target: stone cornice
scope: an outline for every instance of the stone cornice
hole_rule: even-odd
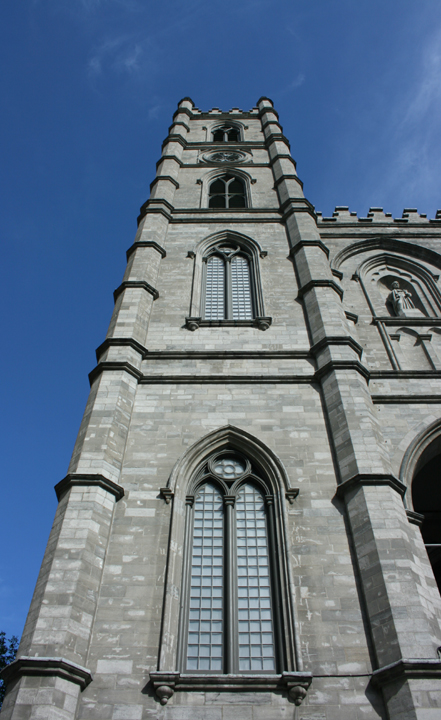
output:
[[[294,180],[299,184],[302,189],[303,187],[303,183],[300,179],[296,174],[289,174],[287,175],[283,175],[274,182],[274,188],[277,189],[277,188],[283,181],[290,180]]]
[[[437,679],[441,680],[441,660],[429,658],[420,658],[412,659],[402,658],[402,659],[376,670],[372,674],[371,683],[377,687],[382,687],[387,684],[399,680],[412,679]]]
[[[145,347],[137,341],[131,338],[123,338],[113,337],[111,338],[107,338],[96,350],[96,358],[98,362],[102,354],[110,347],[130,347],[136,351],[136,352],[140,353],[143,359],[148,350]]]
[[[374,404],[441,404],[441,394],[412,394],[414,395],[406,394],[372,394],[371,398]]]
[[[253,374],[235,375],[227,374],[197,375],[193,374],[189,375],[169,374],[156,375],[151,374],[141,376],[139,380],[139,384],[195,384],[199,385],[216,384],[241,384],[245,385],[250,384],[310,384],[316,382],[316,375],[282,375],[278,374],[270,375],[257,375]]]
[[[124,496],[124,488],[100,474],[70,473],[55,486],[55,492],[59,501],[72,486],[86,486],[90,487],[95,486],[99,486],[114,496],[117,502]]]
[[[357,474],[341,483],[337,486],[336,493],[339,498],[344,498],[347,492],[361,486],[389,486],[397,492],[402,497],[403,497],[407,489],[405,485],[392,474]]]
[[[12,681],[24,676],[49,676],[62,678],[80,686],[82,690],[88,686],[93,679],[91,672],[86,668],[60,657],[33,657],[23,656],[18,658],[4,668],[0,673],[3,680],[8,684]]]
[[[368,382],[370,378],[370,372],[361,362],[348,360],[334,360],[327,363],[316,371],[314,378],[317,382],[322,380],[327,375],[331,372],[338,370],[352,370],[357,372]]]
[[[158,169],[163,162],[167,160],[172,160],[176,162],[181,168],[184,164],[181,158],[179,158],[175,155],[171,154],[171,155],[164,154],[166,155],[162,155],[160,159],[156,162],[156,170],[159,170]]]
[[[163,671],[151,671],[150,680],[160,701],[164,706],[176,691],[211,692],[264,692],[285,691],[296,706],[300,705],[306,694],[312,680],[312,674],[307,672],[285,672],[281,674],[263,675],[247,675],[231,674],[225,675],[203,674],[199,675],[185,674],[174,671],[169,672]]]
[[[301,249],[305,247],[319,247],[325,254],[328,259],[329,257],[329,250],[324,243],[320,240],[303,240],[301,239],[290,249],[289,253],[289,257],[293,258],[297,252]]]
[[[343,296],[343,290],[334,280],[326,279],[319,279],[315,280],[311,280],[298,289],[298,298],[302,299],[305,294],[309,291],[315,288],[324,287],[330,288],[336,292],[342,300]]]
[[[126,372],[139,381],[142,377],[142,373],[129,362],[117,362],[103,361],[98,363],[96,367],[89,373],[89,381],[91,385],[102,372],[107,371],[121,371]]]
[[[113,293],[115,302],[121,293],[125,290],[131,288],[139,288],[143,289],[151,295],[155,301],[159,296],[159,292],[148,283],[145,281],[128,281],[124,281]]]
[[[344,345],[348,346],[357,353],[360,358],[361,358],[363,351],[362,346],[358,343],[350,336],[326,336],[316,343],[311,347],[311,353],[315,356],[325,348],[329,346],[335,345],[339,346]]]
[[[203,350],[184,350],[174,351],[166,350],[146,351],[145,360],[169,359],[232,359],[242,358],[249,359],[310,359],[310,351],[306,349],[304,350],[256,350],[252,351],[248,350],[215,350],[211,351]]]
[[[372,316],[372,324],[382,323],[388,326],[400,326],[407,327],[419,326],[417,327],[426,326],[441,327],[441,318],[427,317],[405,318],[407,317],[377,316]]]
[[[126,252],[127,261],[131,255],[139,248],[152,248],[156,250],[160,254],[162,258],[166,258],[166,250],[155,241],[136,241]]]
[[[407,509],[406,508],[406,513],[409,523],[417,525],[419,527],[421,527],[424,520],[424,515],[414,511]]]
[[[157,175],[154,179],[150,184],[150,191],[152,191],[155,185],[160,181],[167,181],[172,183],[175,187],[177,189],[179,188],[179,184],[176,179],[171,176],[165,175]]]

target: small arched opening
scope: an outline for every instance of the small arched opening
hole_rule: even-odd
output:
[[[412,484],[412,500],[414,510],[424,516],[421,527],[421,531],[423,539],[438,587],[441,593],[441,436],[430,444],[421,455],[417,465]]]

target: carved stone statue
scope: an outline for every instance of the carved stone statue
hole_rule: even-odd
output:
[[[391,286],[392,289],[388,297],[388,300],[391,304],[397,317],[421,317],[422,315],[421,311],[415,308],[415,306],[412,300],[412,294],[407,290],[400,288],[399,282],[394,281]]]

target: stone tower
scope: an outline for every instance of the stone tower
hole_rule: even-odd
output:
[[[106,339],[97,350],[97,365],[90,375],[91,391],[67,475],[56,487],[59,504],[16,661],[3,671],[8,687],[1,720],[232,720],[372,720],[438,720],[441,714],[441,595],[441,506],[439,484],[441,441],[441,216],[431,220],[411,209],[397,220],[375,207],[362,219],[343,206],[324,219],[305,198],[288,143],[271,100],[263,96],[253,110],[199,111],[188,97],[179,104],[163,146],[149,200],[143,205],[123,281],[114,293],[115,306]]]

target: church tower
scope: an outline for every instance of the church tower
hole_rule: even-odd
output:
[[[375,207],[362,219],[341,205],[330,218],[323,218],[306,198],[272,101],[263,96],[252,110],[200,111],[188,97],[181,100],[164,144],[149,198],[142,208],[122,283],[114,292],[115,306],[106,339],[97,349],[97,365],[90,375],[90,394],[66,478],[57,483],[58,508],[16,660],[3,671],[8,688],[1,720],[328,720],[436,720],[441,712],[441,499],[439,474],[441,445],[441,213],[432,221],[410,208],[397,220]]]

